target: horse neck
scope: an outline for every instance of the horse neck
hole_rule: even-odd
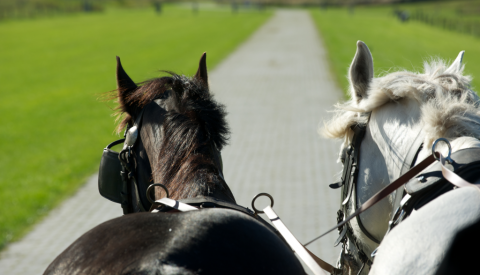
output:
[[[170,194],[170,198],[177,200],[202,196],[208,196],[230,202],[235,203],[234,197],[224,179],[222,169],[219,152],[213,149],[215,147],[204,145],[180,157],[167,158],[163,161],[161,155],[159,164],[152,174],[154,182],[161,183],[165,185],[168,189]],[[156,199],[163,197],[163,190],[157,189],[155,193]]]

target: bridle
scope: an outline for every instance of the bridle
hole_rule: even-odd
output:
[[[149,104],[156,104],[160,106],[160,101],[155,100],[144,106],[135,117],[133,124],[128,123],[124,134],[124,138],[111,143],[105,148],[103,153],[99,171],[99,191],[102,196],[114,202],[121,204],[124,214],[149,211],[152,204],[149,191],[142,197],[138,177],[138,161],[135,153],[138,149],[140,131],[142,127],[142,123],[145,110]],[[222,160],[220,152],[214,144],[210,148],[211,154],[217,170],[216,174],[224,181]],[[123,147],[119,154],[110,148],[123,143]],[[146,186],[152,186],[153,185],[150,181]],[[148,168],[151,174],[151,168],[149,163]]]
[[[328,185],[333,189],[341,188],[341,204],[340,209],[337,213],[337,222],[339,223],[345,220],[346,215],[351,211],[350,207],[353,207],[353,212],[358,210],[356,198],[352,198],[353,190],[357,185],[359,169],[360,151],[361,144],[366,132],[367,124],[356,124],[350,127],[354,133],[353,138],[341,157],[343,164],[343,170],[340,182]],[[349,222],[343,226],[338,228],[340,234],[334,244],[335,247],[342,243],[342,250],[345,250],[349,239],[354,246],[363,265],[362,270],[365,264],[371,265],[372,262],[359,244],[353,233],[352,227]],[[422,140],[419,134],[411,147],[404,162],[400,176],[414,166],[417,157],[422,148]],[[375,238],[365,227],[360,219],[360,215],[356,215],[356,221],[361,232],[369,239],[379,245],[380,241]],[[399,187],[395,195],[395,201],[400,201],[404,194],[403,187]],[[418,141],[420,141],[420,145],[417,145]]]
[[[337,228],[340,234],[335,244],[343,243],[342,256],[345,251],[345,243],[350,240],[357,250],[362,264],[358,273],[359,275],[366,265],[371,265],[377,250],[373,251],[370,258],[364,253],[353,235],[349,221],[356,217],[361,231],[367,236],[368,232],[361,225],[359,215],[395,191],[395,201],[391,219],[388,226],[387,234],[392,228],[403,220],[419,202],[425,203],[426,199],[431,200],[438,196],[440,192],[432,192],[434,196],[416,196],[416,200],[411,198],[415,195],[416,190],[426,188],[431,191],[439,190],[445,192],[455,187],[480,186],[470,183],[459,176],[464,176],[468,179],[473,179],[480,166],[480,149],[460,150],[451,155],[451,146],[448,140],[444,138],[437,139],[432,146],[432,154],[415,165],[418,156],[423,147],[423,138],[419,132],[413,141],[401,168],[399,177],[374,195],[359,207],[356,206],[356,199],[354,199],[354,213],[346,217],[349,203],[352,198],[352,189],[356,187],[358,172],[361,141],[365,135],[367,125],[356,124],[352,128],[354,135],[351,142],[345,151],[344,164],[341,181],[330,185],[330,187],[336,189],[341,187],[342,203],[337,217],[338,224],[319,236],[304,244],[306,246],[319,239]],[[445,159],[440,153],[435,151],[436,145],[440,142],[445,142],[449,148],[448,155]],[[428,180],[423,179],[432,175],[432,171],[441,175]],[[435,187],[433,181],[440,181]],[[426,186],[421,182],[428,182]],[[425,169],[434,163],[431,168]]]
[[[134,151],[134,147],[137,142],[142,121],[145,107],[137,115],[133,125],[128,124],[124,134],[124,138],[110,143],[104,150],[99,170],[99,191],[102,196],[116,203],[120,203],[124,214],[134,213],[136,208],[142,211],[146,211],[148,203],[142,201],[139,195],[138,181],[135,174],[137,167],[137,163]],[[123,148],[118,154],[110,148],[123,143]],[[135,202],[132,198],[132,191],[135,196]]]

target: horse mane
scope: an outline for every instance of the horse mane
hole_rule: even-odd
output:
[[[364,98],[358,103],[352,100],[335,105],[334,116],[331,120],[324,122],[324,128],[320,130],[320,134],[330,138],[339,138],[350,137],[354,134],[350,127],[356,124],[366,124],[370,113],[388,102],[395,102],[405,98],[413,98],[421,104],[421,118],[424,123],[424,132],[426,133],[425,144],[429,147],[435,139],[442,137],[451,138],[466,136],[480,138],[480,110],[479,106],[480,100],[477,94],[471,90],[471,77],[463,75],[464,65],[453,71],[447,71],[446,63],[441,60],[434,60],[424,63],[424,73],[417,73],[406,71],[400,71],[392,73],[373,79],[370,83],[366,98]]]
[[[158,167],[152,167],[152,174],[155,181],[166,185],[169,190],[170,197],[174,199],[193,197],[200,195],[207,195],[217,188],[229,190],[215,165],[213,152],[215,148],[218,152],[227,144],[230,132],[225,117],[227,113],[224,106],[214,100],[206,85],[200,80],[194,77],[191,78],[168,72],[170,75],[142,82],[139,87],[124,99],[118,97],[120,103],[118,115],[126,114],[119,124],[118,129],[123,129],[132,118],[126,111],[125,106],[135,106],[139,109],[168,92],[168,96],[172,98],[174,102],[173,107],[166,112],[161,126],[163,135],[160,148]]]

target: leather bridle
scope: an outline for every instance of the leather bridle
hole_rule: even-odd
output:
[[[350,144],[345,151],[344,164],[341,181],[329,186],[334,189],[342,187],[342,203],[338,220],[338,224],[319,236],[304,244],[306,246],[321,238],[332,231],[338,228],[341,233],[335,244],[344,243],[348,237],[356,247],[360,254],[359,257],[362,263],[359,273],[360,274],[366,264],[371,265],[372,262],[358,246],[348,227],[348,222],[356,217],[359,225],[361,225],[359,215],[392,193],[397,190],[395,197],[394,211],[389,226],[389,230],[403,218],[401,209],[411,196],[404,196],[404,188],[405,184],[414,178],[433,163],[439,161],[443,177],[449,182],[455,186],[460,187],[474,186],[480,189],[479,185],[472,184],[458,176],[455,172],[451,171],[444,165],[446,161],[452,164],[454,162],[450,157],[451,147],[447,139],[443,138],[438,139],[433,143],[432,150],[432,154],[416,165],[414,165],[417,160],[418,155],[423,147],[422,138],[420,134],[417,135],[404,161],[400,176],[394,181],[375,194],[358,208],[353,204],[355,208],[355,212],[346,218],[346,213],[348,202],[352,199],[351,193],[357,182],[359,158],[360,154],[360,146],[366,130],[366,125],[355,125],[351,127],[355,134]],[[449,147],[449,152],[446,159],[439,152],[435,152],[435,146],[440,141],[446,142]],[[361,226],[359,226],[364,233],[367,231]],[[336,267],[335,272],[340,272]],[[372,255],[374,258],[375,250]]]
[[[349,203],[352,199],[352,190],[356,187],[359,169],[360,149],[361,143],[365,135],[367,125],[363,124],[356,124],[351,127],[354,134],[351,142],[344,152],[345,155],[342,158],[344,165],[342,173],[341,181],[330,185],[333,189],[341,188],[341,193],[342,199],[341,208],[338,212],[338,224],[334,227],[311,241],[305,244],[306,246],[317,240],[333,230],[339,229],[340,235],[334,245],[336,246],[341,243],[346,244],[348,237],[359,252],[359,257],[362,262],[362,266],[360,272],[364,268],[365,264],[371,265],[372,262],[357,243],[352,231],[351,227],[348,223],[351,219],[356,218],[359,227],[365,235],[373,241],[379,244],[380,242],[373,237],[365,228],[360,220],[359,215],[396,190],[401,190],[401,192],[397,192],[396,197],[402,197],[403,193],[402,186],[436,160],[432,155],[420,163],[416,167],[414,164],[417,156],[421,149],[421,144],[413,150],[413,146],[410,151],[414,150],[409,166],[410,170],[407,171],[396,180],[381,190],[359,207],[357,207],[355,197],[353,205],[355,212],[351,215],[347,217]],[[409,159],[411,154],[409,153],[406,160]],[[417,140],[422,140],[417,137]]]

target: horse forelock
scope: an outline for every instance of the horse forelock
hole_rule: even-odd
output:
[[[475,92],[470,89],[471,77],[463,75],[463,65],[458,70],[450,71],[443,60],[435,60],[424,63],[424,73],[419,73],[400,71],[386,74],[371,81],[367,95],[358,103],[352,100],[335,106],[334,115],[330,121],[324,122],[324,126],[320,133],[329,138],[345,138],[345,143],[349,142],[348,138],[351,134],[350,126],[358,123],[363,124],[367,123],[369,114],[389,102],[394,102],[406,98],[412,98],[419,102],[421,107],[421,118],[425,126],[426,141],[428,145],[439,137],[453,138],[461,136],[468,136],[480,138],[480,119],[479,98]]]

